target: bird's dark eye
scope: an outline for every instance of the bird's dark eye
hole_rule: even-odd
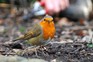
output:
[[[46,19],[43,20],[46,21]]]

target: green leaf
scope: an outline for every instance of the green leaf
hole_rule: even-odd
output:
[[[87,44],[87,46],[91,48],[92,46],[93,48],[93,44]]]
[[[25,32],[25,27],[20,27],[19,30],[21,32]]]

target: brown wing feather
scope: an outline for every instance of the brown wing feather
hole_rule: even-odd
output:
[[[40,25],[38,24],[34,24],[36,25],[33,25],[32,29],[31,29],[21,37],[18,38],[13,41],[20,40],[27,40],[31,38],[35,37],[41,34],[42,33],[42,29]]]

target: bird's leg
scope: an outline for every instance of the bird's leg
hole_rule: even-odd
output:
[[[39,56],[37,52],[37,50],[41,47],[45,48],[44,47],[44,45],[39,45],[41,46],[37,46],[35,49],[35,53],[36,57],[40,58],[39,57]]]
[[[51,39],[52,38],[49,38],[46,43],[45,43],[42,45],[40,45],[40,48],[43,48],[44,50],[48,49],[46,47],[49,43],[50,45]]]
[[[38,57],[37,50],[37,48],[40,46],[38,46],[33,50],[35,50],[35,54],[37,58]]]
[[[34,51],[37,58],[38,57],[39,57],[37,53],[37,50],[41,47],[39,46],[35,46],[31,47],[28,48],[31,48],[31,51]]]

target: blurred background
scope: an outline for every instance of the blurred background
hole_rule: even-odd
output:
[[[51,15],[54,19],[55,25],[57,27],[56,29],[57,33],[56,33],[55,37],[58,37],[58,39],[62,39],[60,38],[62,33],[63,31],[64,33],[65,27],[67,31],[67,28],[70,33],[70,31],[69,27],[72,27],[73,29],[73,26],[79,26],[79,27],[92,25],[93,17],[93,0],[0,0],[0,35],[1,43],[3,40],[3,42],[7,40],[8,41],[13,39],[16,38],[16,37],[21,35],[29,29],[34,23],[38,23],[40,20],[41,19],[47,14]],[[79,35],[83,36],[85,35],[84,33],[82,34],[83,31],[81,30],[79,33]],[[73,33],[74,33],[78,31],[73,31]],[[78,28],[77,30],[79,30]]]
[[[54,43],[73,43],[75,44],[67,44],[54,46],[54,45],[50,46],[46,46],[47,50],[46,48],[47,51],[41,50],[37,52],[42,55],[41,56],[41,57],[47,60],[51,60],[52,57],[54,60],[49,62],[55,62],[55,57],[59,59],[59,57],[63,57],[64,58],[59,60],[64,60],[64,62],[67,60],[68,60],[67,62],[74,62],[76,60],[75,62],[80,62],[84,59],[85,61],[82,61],[84,62],[90,58],[88,57],[91,57],[90,60],[92,60],[92,61],[87,61],[87,62],[91,62],[93,61],[93,29],[93,0],[0,0],[0,54],[4,55],[8,55],[8,53],[11,54],[19,50],[16,50],[19,49],[23,50],[22,49],[23,45],[19,44],[6,46],[7,45],[2,46],[2,43],[7,42],[9,42],[14,39],[22,35],[26,32],[31,28],[33,24],[40,22],[41,19],[47,14],[51,15],[53,17],[56,29],[56,33],[54,39],[52,40]],[[82,44],[80,43],[77,45],[78,44],[73,42],[83,42],[92,43],[90,44]],[[35,57],[35,54],[31,52],[27,54],[31,56],[29,57]],[[73,61],[70,61],[69,58],[72,60]],[[14,50],[16,47],[17,49],[15,50]],[[30,55],[30,53],[32,54],[34,55]],[[72,58],[74,58],[74,60],[71,59]],[[80,60],[81,61],[76,61],[78,60]],[[51,52],[52,50],[52,54]],[[25,53],[27,53],[26,51]],[[17,47],[18,46],[20,47]],[[44,53],[41,53],[42,52]],[[45,54],[46,53],[48,54]],[[5,58],[4,59],[5,61]]]

